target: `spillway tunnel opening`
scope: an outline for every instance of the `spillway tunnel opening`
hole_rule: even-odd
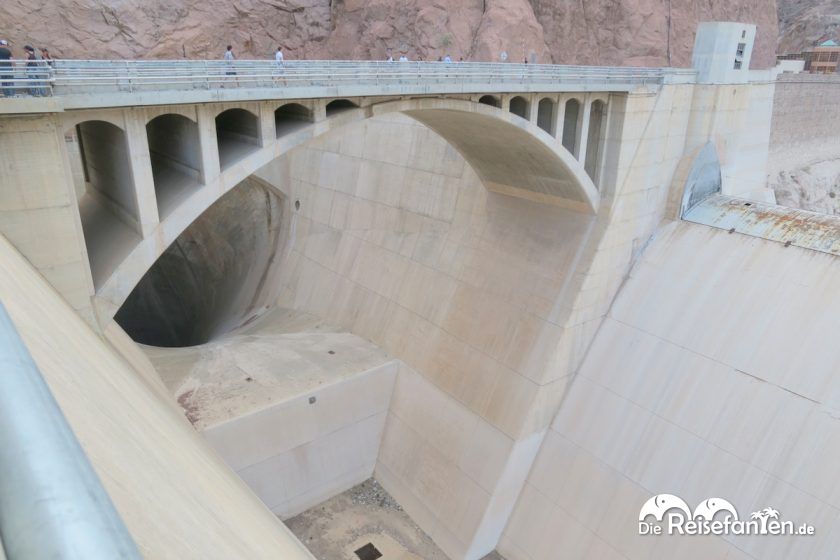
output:
[[[212,205],[169,246],[142,278],[115,316],[116,321],[136,342],[150,346],[167,347],[187,347],[207,343],[248,322],[261,312],[273,298],[269,291],[278,283],[269,281],[276,268],[276,257],[282,252],[285,199],[268,185],[252,177],[242,182]]]

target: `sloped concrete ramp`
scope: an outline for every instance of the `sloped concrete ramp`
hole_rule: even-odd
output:
[[[840,261],[833,255],[681,221],[664,226],[637,264],[613,305],[549,431],[498,551],[510,560],[567,558],[719,558],[736,559],[835,558],[840,535],[840,492],[835,481],[840,447],[840,343],[840,299],[829,296],[840,291]],[[638,521],[641,506],[654,495],[665,493],[679,496],[692,508],[708,498],[724,498],[736,507],[741,519],[750,519],[751,513],[770,507],[779,512],[779,519],[814,525],[814,536],[639,536]]]
[[[311,555],[205,444],[176,407],[164,397],[158,380],[140,375],[110,344],[95,334],[85,322],[5,239],[0,235],[0,298],[131,534],[144,558],[165,559],[202,558],[255,558],[312,559]]]

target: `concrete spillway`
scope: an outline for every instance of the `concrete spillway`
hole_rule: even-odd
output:
[[[283,203],[277,192],[252,179],[247,180],[216,202],[171,245],[145,275],[114,318],[136,342],[152,346],[169,347],[192,346],[205,343],[250,319],[268,299],[268,292],[273,288],[269,277],[280,254],[287,224],[283,223]]]
[[[616,551],[624,558],[675,558],[690,550],[698,558],[831,558],[837,553],[831,537],[837,528],[840,499],[836,490],[836,458],[840,450],[840,379],[835,373],[840,354],[836,340],[840,301],[829,296],[840,289],[836,256],[683,222],[669,224],[659,230],[612,306],[548,434],[499,549],[510,559],[555,559],[557,549],[567,551],[570,558],[606,558]],[[675,494],[693,506],[710,497],[721,497],[734,504],[742,519],[769,506],[779,509],[783,519],[820,526],[816,536],[675,537],[670,547],[650,536],[639,536],[634,521],[647,498],[662,493]]]
[[[612,92],[499,93],[384,100],[374,97],[338,99],[204,99],[201,103],[62,113],[0,122],[0,143],[14,164],[0,167],[0,229],[31,264],[0,246],[0,290],[37,360],[143,553],[153,558],[292,558],[296,548],[278,522],[372,475],[446,555],[455,560],[477,560],[495,548],[510,560],[637,558],[714,557],[718,558],[831,557],[839,519],[832,470],[838,445],[834,303],[836,256],[763,240],[674,220],[699,151],[714,149],[721,196],[768,200],[764,170],[771,84],[721,66],[702,64],[696,81],[669,75],[650,87]],[[730,500],[745,517],[755,508],[776,508],[790,519],[818,526],[814,539],[639,538],[636,518],[652,494],[676,493],[693,505],[710,496]],[[62,135],[76,129],[80,156],[90,150],[74,197]],[[736,23],[719,28],[736,47],[751,31]],[[724,42],[699,40],[701,62],[727,61],[708,50]],[[40,272],[79,314],[73,315],[38,278]],[[119,325],[138,341],[161,346],[144,354]],[[744,201],[741,216],[750,221],[756,209]],[[784,210],[778,219],[798,228]]]

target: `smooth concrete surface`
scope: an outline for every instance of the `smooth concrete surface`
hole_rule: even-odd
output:
[[[0,231],[61,294],[71,306],[91,323],[95,323],[90,297],[94,290],[68,158],[65,154],[63,132],[52,118],[17,118],[0,118],[0,148],[4,163],[0,168]]]
[[[398,363],[376,346],[353,335],[338,330],[309,315],[277,309],[233,334],[202,346],[173,349],[144,347],[145,352],[194,426],[225,461],[280,518],[289,518],[369,478],[374,470]]]
[[[660,229],[616,299],[547,435],[498,551],[510,560],[552,560],[559,557],[590,559],[645,559],[706,558],[745,559],[835,558],[840,534],[840,504],[836,483],[836,459],[840,449],[840,381],[835,374],[839,355],[835,338],[840,301],[827,295],[837,293],[840,274],[837,257],[684,222],[669,224]],[[711,496],[731,501],[742,518],[771,505],[786,520],[815,525],[814,536],[640,537],[636,521],[642,504],[653,495],[671,493],[693,505]]]
[[[97,193],[103,204],[108,206],[115,215],[139,233],[139,212],[131,168],[129,147],[126,132],[113,124],[105,121],[91,120],[79,124],[77,128],[80,144],[84,152],[84,161],[87,181],[91,189]]]
[[[494,548],[543,434],[562,397],[569,375],[574,371],[621,282],[634,250],[642,245],[661,218],[671,175],[679,163],[692,88],[670,89],[666,98],[644,95],[614,101],[616,116],[607,132],[617,139],[625,129],[630,141],[612,146],[604,166],[611,188],[602,193],[607,210],[594,221],[586,215],[488,191],[464,159],[441,137],[403,116],[383,116],[347,127],[308,143],[260,170],[258,176],[282,190],[288,201],[301,202],[295,214],[294,239],[285,263],[280,305],[308,312],[373,341],[405,364],[388,417],[376,477],[452,558],[479,558]],[[462,455],[485,458],[487,475],[463,463]],[[401,398],[400,384],[413,381],[416,387]],[[446,418],[445,429],[427,416]],[[470,430],[467,436],[457,433],[461,424]],[[411,414],[412,407],[435,412]],[[463,497],[451,495],[455,489],[463,489]]]
[[[715,145],[721,167],[723,194],[769,203],[775,203],[774,193],[767,185],[767,170],[775,85],[771,82],[739,85],[699,85],[695,87],[691,105],[691,119],[688,126],[684,152],[690,158],[709,141]]]
[[[110,209],[110,205],[100,196],[93,192],[87,192],[79,201],[79,215],[89,256],[90,270],[95,288],[101,287],[112,274],[116,266],[127,258],[132,248],[141,241],[141,237],[134,228],[121,219]]]
[[[157,560],[256,558],[308,559],[313,557],[248,489],[199,436],[170,401],[162,399],[118,351],[92,331],[90,327],[4,238],[0,238],[0,297],[68,421],[144,557]]]
[[[698,25],[693,52],[692,66],[697,70],[697,83],[729,84],[744,83],[749,80],[751,58],[757,30],[756,25],[734,22],[703,22]]]

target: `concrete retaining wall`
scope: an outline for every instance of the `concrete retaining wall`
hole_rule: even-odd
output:
[[[793,75],[780,75],[776,84],[770,140],[770,151],[775,157],[790,151],[803,152],[795,155],[806,158],[809,151],[816,150],[819,154],[821,146],[840,157],[840,104],[837,99],[840,94],[840,77],[795,74]]]
[[[770,157],[768,167],[768,184],[775,190],[778,203],[808,210],[832,214],[840,213],[840,119],[840,77],[795,74],[780,76],[776,86],[770,144]]]
[[[280,402],[268,408],[209,427],[202,432],[213,447],[274,513],[285,519],[293,516],[369,478],[373,474],[398,364],[393,361],[355,376]]]

